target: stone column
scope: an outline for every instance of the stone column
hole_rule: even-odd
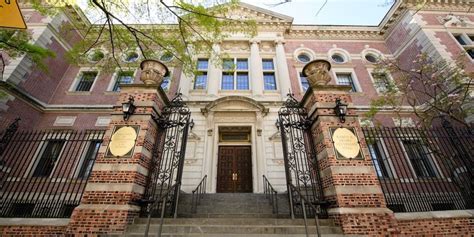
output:
[[[284,47],[284,41],[281,39],[275,41],[276,47],[276,61],[277,77],[279,81],[279,88],[282,96],[282,100],[285,100],[287,95],[291,88],[291,84],[288,67],[285,50]]]
[[[356,234],[374,236],[385,236],[393,234],[396,229],[393,212],[387,208],[380,184],[373,166],[360,124],[349,93],[350,86],[318,85],[314,85],[307,92],[303,100],[304,105],[315,122],[311,128],[314,140],[325,199],[331,204],[328,210],[329,216],[334,219],[337,224],[341,226],[345,234]],[[349,159],[336,155],[330,129],[339,127],[354,128],[360,144],[362,155],[358,158]],[[340,98],[342,102],[349,105],[345,123],[341,123],[334,112],[336,98]]]
[[[251,40],[250,43],[251,44],[250,49],[251,47],[250,54],[250,76],[252,88],[252,93],[254,97],[262,97],[263,95],[263,91],[264,87],[263,82],[263,76],[262,59],[259,52],[259,45],[260,41],[256,40]]]
[[[213,97],[217,97],[219,88],[220,88],[220,80],[222,71],[220,67],[217,65],[221,65],[222,62],[216,62],[219,54],[220,54],[220,45],[217,43],[212,46],[213,51],[209,60],[208,78],[207,85],[207,94]]]
[[[214,111],[202,111],[206,117],[206,130],[204,142],[205,142],[205,150],[204,152],[205,156],[203,161],[203,165],[204,173],[208,175],[206,187],[207,188],[206,192],[215,192],[216,180],[213,176],[213,169],[214,165],[218,165],[213,163],[214,140],[214,134],[218,131],[214,131]]]
[[[102,234],[123,234],[127,225],[132,223],[134,218],[138,216],[140,209],[136,201],[142,198],[145,191],[145,181],[149,173],[149,167],[152,157],[152,149],[155,142],[155,135],[158,131],[158,127],[151,117],[161,110],[167,101],[166,95],[157,91],[157,85],[132,84],[121,86],[120,95],[112,115],[112,119],[104,138],[82,198],[80,205],[74,209],[68,229],[69,233],[80,235],[90,234],[94,236]],[[114,157],[106,154],[114,128],[120,126],[138,126],[137,137],[131,155]],[[128,121],[124,121],[120,103],[128,101],[129,96],[134,96],[135,112]]]

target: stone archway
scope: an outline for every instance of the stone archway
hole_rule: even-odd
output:
[[[226,127],[234,127],[241,126],[250,127],[251,133],[251,138],[248,144],[238,143],[235,145],[247,145],[251,146],[253,186],[253,192],[261,192],[263,189],[259,178],[265,173],[265,163],[262,158],[264,155],[262,132],[263,128],[263,117],[267,115],[268,109],[260,103],[252,99],[241,96],[226,96],[218,99],[207,104],[201,111],[206,118],[207,123],[206,127],[207,131],[207,137],[205,143],[205,158],[203,166],[204,172],[209,175],[208,184],[208,192],[216,192],[217,165],[218,161],[218,149],[223,143],[219,141],[219,129]]]

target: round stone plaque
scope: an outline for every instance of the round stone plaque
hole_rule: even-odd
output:
[[[355,158],[359,155],[360,149],[360,148],[357,137],[355,135],[352,131],[346,128],[337,128],[333,133],[332,140],[333,138],[335,148],[339,154],[346,158]]]
[[[119,129],[112,135],[111,140],[109,146],[109,150],[112,155],[117,156],[123,156],[130,152],[133,148],[134,147],[137,136],[136,130],[132,127],[123,127]]]

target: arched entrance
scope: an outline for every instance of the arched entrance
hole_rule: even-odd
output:
[[[240,96],[228,96],[216,100],[206,105],[201,111],[207,119],[207,134],[205,147],[204,172],[209,175],[208,184],[208,192],[262,192],[263,188],[259,178],[265,173],[265,163],[263,159],[264,155],[262,131],[263,117],[268,113],[268,109],[264,107],[261,103],[249,98]]]

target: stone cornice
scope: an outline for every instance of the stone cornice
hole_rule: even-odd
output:
[[[305,25],[295,25],[285,33],[285,38],[290,39],[299,39],[303,38],[320,39],[356,39],[383,40],[383,36],[381,35],[378,27],[374,26],[327,26]]]

